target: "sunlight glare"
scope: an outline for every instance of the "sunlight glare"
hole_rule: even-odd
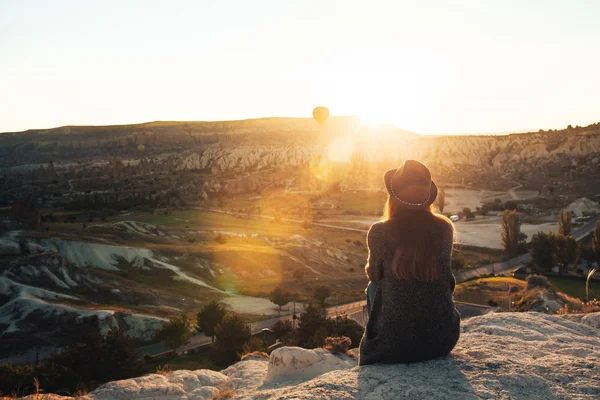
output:
[[[348,162],[354,151],[354,144],[352,138],[345,136],[340,136],[342,137],[337,137],[331,140],[328,146],[327,153],[329,160],[336,162]]]

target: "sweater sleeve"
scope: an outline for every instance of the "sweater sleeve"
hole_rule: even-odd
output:
[[[380,228],[377,224],[373,224],[369,230],[367,237],[368,258],[365,270],[370,281],[377,284],[383,276],[383,264],[381,246]]]

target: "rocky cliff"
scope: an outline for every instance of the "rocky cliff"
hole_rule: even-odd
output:
[[[105,384],[89,394],[85,399],[209,399],[213,398],[252,399],[522,399],[598,399],[600,395],[600,313],[584,316],[572,315],[567,318],[537,313],[497,313],[463,320],[460,340],[450,357],[411,365],[372,365],[357,367],[356,361],[346,355],[333,355],[321,349],[309,350],[293,347],[286,347],[275,350],[269,358],[248,358],[220,372],[206,370],[188,371],[175,371],[164,375],[157,374]]]
[[[53,160],[105,160],[117,157],[133,161],[143,158],[151,160],[153,168],[172,170],[203,170],[215,173],[252,172],[319,164],[327,161],[331,151],[338,151],[341,146],[348,154],[354,177],[364,175],[358,170],[366,164],[394,165],[405,159],[419,159],[431,167],[435,175],[444,179],[461,177],[485,187],[497,180],[528,182],[537,187],[553,179],[581,177],[585,181],[584,187],[594,184],[589,178],[600,170],[600,124],[566,129],[499,136],[420,136],[394,127],[365,125],[351,118],[333,118],[322,130],[310,119],[285,119],[281,118],[220,122],[159,122],[135,125],[98,127],[65,127],[47,130],[37,130],[0,135],[0,154],[6,167],[29,163],[47,163]],[[482,175],[488,182],[480,182]]]

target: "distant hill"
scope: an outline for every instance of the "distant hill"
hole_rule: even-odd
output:
[[[278,132],[289,132],[294,131],[317,132],[324,130],[334,130],[347,129],[352,126],[361,123],[357,117],[349,116],[332,116],[322,129],[312,118],[282,118],[278,117],[238,120],[226,121],[158,121],[127,125],[81,126],[72,125],[46,129],[31,129],[19,132],[9,132],[1,133],[3,140],[7,137],[22,136],[53,135],[61,136],[66,135],[93,135],[97,134],[112,135],[126,134],[142,132],[151,132],[159,134],[166,134],[183,133],[193,135],[223,133]],[[417,134],[396,127],[388,124],[376,125],[380,129],[406,136],[417,136]]]

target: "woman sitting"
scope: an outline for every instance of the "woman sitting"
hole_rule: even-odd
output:
[[[453,295],[455,280],[451,270],[451,256],[453,244],[454,227],[446,217],[434,213],[431,206],[436,198],[438,190],[427,167],[415,160],[408,160],[398,169],[389,170],[384,176],[385,184],[389,195],[386,206],[384,220],[372,225],[367,236],[367,243],[369,250],[368,263],[365,269],[370,281],[367,293],[371,295],[369,299],[370,315],[360,346],[360,365],[375,363],[410,363],[432,359],[448,355],[458,341],[460,333],[460,316],[454,306]]]

